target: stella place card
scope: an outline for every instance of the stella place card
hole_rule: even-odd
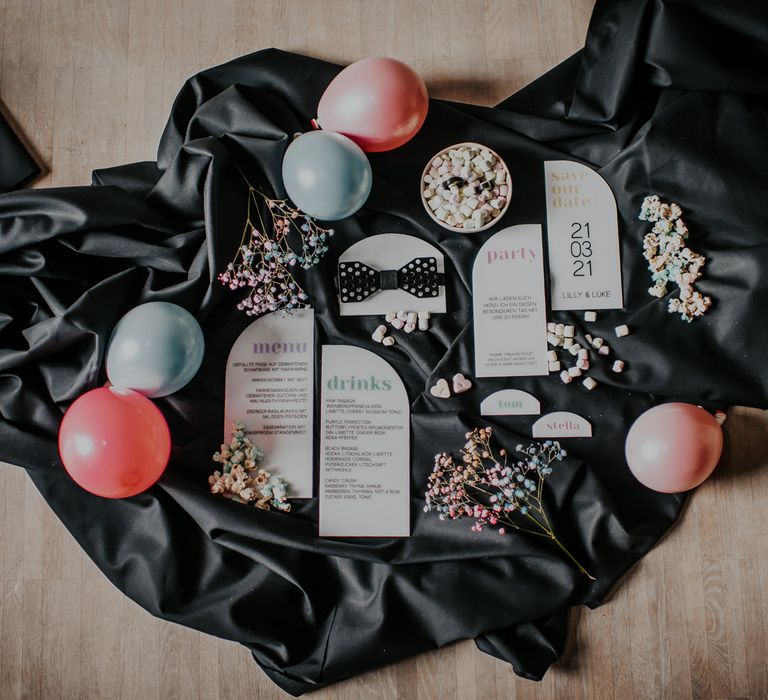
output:
[[[532,431],[532,437],[537,438],[592,437],[592,428],[591,423],[581,416],[570,411],[558,411],[544,415],[533,424]]]
[[[403,234],[387,233],[368,237],[352,245],[340,255],[337,278],[340,312],[341,316],[380,315],[403,309],[436,313],[446,312],[445,275],[444,256],[440,250],[429,243],[417,237]]]
[[[542,233],[540,225],[517,225],[503,229],[488,239],[478,253],[473,266],[473,296],[475,371],[477,377],[548,375],[545,295]]]
[[[258,318],[243,331],[231,349],[227,362],[225,385],[225,415],[224,436],[230,436],[234,422],[240,420],[246,427],[246,435],[265,455],[260,465],[288,483],[291,498],[311,498],[313,494],[313,420],[314,376],[314,311],[308,307],[287,314],[277,311]]]
[[[323,345],[322,357],[319,510],[319,535],[327,537],[404,537],[410,535],[410,406],[403,383],[395,371],[386,361],[370,351],[346,345]]]
[[[598,173],[584,165],[572,161],[545,161],[547,226],[552,310],[581,310],[623,308],[623,299],[617,214],[615,199],[609,186]]]

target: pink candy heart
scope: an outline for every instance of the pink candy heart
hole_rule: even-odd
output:
[[[458,373],[453,376],[452,382],[454,394],[458,394],[463,393],[471,389],[473,385],[462,373]]]

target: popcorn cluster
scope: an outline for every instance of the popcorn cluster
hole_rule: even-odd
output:
[[[477,144],[466,144],[443,152],[435,157],[424,177],[425,188],[422,193],[425,203],[435,218],[447,226],[465,230],[480,229],[499,217],[506,208],[510,193],[509,173],[500,158],[490,150]]]
[[[245,435],[245,425],[237,420],[234,425],[230,443],[222,444],[220,450],[213,455],[213,461],[222,464],[222,471],[216,470],[208,479],[211,492],[239,502],[252,503],[258,508],[268,510],[272,508],[286,512],[290,511],[291,507],[287,500],[287,483],[258,467],[264,455]]]
[[[667,294],[667,286],[670,281],[679,286],[679,297],[670,299],[668,309],[670,313],[679,313],[683,319],[689,322],[705,313],[711,305],[711,298],[703,295],[692,287],[700,277],[706,261],[705,257],[692,251],[685,243],[688,236],[688,230],[683,221],[681,207],[674,203],[668,204],[661,202],[658,195],[651,195],[644,198],[638,219],[655,223],[653,229],[644,238],[644,257],[648,262],[654,284],[648,291],[653,296],[660,298]]]

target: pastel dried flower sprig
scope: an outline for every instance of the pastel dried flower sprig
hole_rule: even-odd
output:
[[[638,219],[653,222],[655,227],[644,238],[644,257],[648,262],[654,284],[648,291],[653,296],[660,298],[667,294],[667,286],[670,281],[679,286],[679,296],[669,300],[668,309],[669,313],[679,313],[682,318],[688,322],[703,315],[711,306],[711,298],[703,295],[692,287],[701,276],[706,259],[703,255],[694,252],[687,246],[688,230],[682,218],[682,208],[677,204],[662,203],[658,195],[651,195],[644,198]]]
[[[221,470],[215,471],[208,479],[211,492],[239,502],[252,503],[255,507],[266,510],[274,509],[286,512],[290,511],[291,507],[288,501],[288,488],[286,483],[258,466],[265,455],[249,440],[245,433],[245,425],[237,420],[233,427],[231,442],[222,444],[220,450],[213,455],[213,461],[221,464]]]
[[[249,294],[237,304],[237,308],[252,317],[279,310],[289,311],[304,306],[308,297],[294,277],[293,270],[297,267],[308,269],[317,264],[328,250],[328,239],[333,236],[334,230],[321,228],[315,220],[290,205],[287,200],[271,198],[248,183],[248,205],[243,233],[237,253],[224,272],[218,275],[219,281],[233,290],[249,288]],[[262,208],[270,215],[270,225],[265,224]]]
[[[424,512],[436,511],[442,520],[474,519],[473,532],[480,532],[486,527],[496,527],[499,534],[504,535],[509,530],[543,537],[552,541],[571,560],[581,573],[591,579],[596,580],[575,558],[557,537],[543,504],[543,490],[545,479],[553,472],[553,465],[565,458],[566,452],[555,440],[516,446],[517,458],[510,456],[505,448],[500,449],[497,456],[491,444],[492,428],[475,428],[464,436],[467,441],[461,451],[461,459],[458,463],[447,453],[437,453],[425,496]]]

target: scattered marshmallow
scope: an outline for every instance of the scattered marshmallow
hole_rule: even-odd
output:
[[[554,361],[550,361],[548,364],[549,372],[560,372],[561,370],[561,363],[558,359]]]
[[[398,318],[396,318],[390,322],[393,328],[397,330],[401,330],[404,326],[405,325],[404,321]]]
[[[610,352],[610,348],[609,346],[604,344],[598,348],[598,354],[602,356],[607,356]]]
[[[590,365],[589,361],[586,359],[578,359],[577,362],[576,366],[581,370],[585,371],[589,369]]]
[[[558,355],[556,351],[552,350],[551,350],[547,352],[547,358],[549,362],[553,362],[558,360]]]
[[[425,331],[429,329],[429,320],[425,318],[419,318],[418,321],[418,326],[419,330]]]
[[[405,333],[412,333],[415,329],[416,331],[416,323],[408,321],[404,326],[404,329]]]
[[[604,342],[605,342],[603,338],[601,337],[594,337],[591,342],[592,346],[596,349],[598,349],[603,346]]]
[[[397,319],[402,320],[400,321],[406,322],[408,318],[408,317],[407,313],[403,310],[399,310],[396,314]]]
[[[716,410],[714,416],[717,423],[721,426],[726,422],[727,416],[726,412],[722,410]]]
[[[628,325],[620,325],[615,328],[615,333],[617,337],[624,337],[629,335],[630,331]]]
[[[597,382],[591,377],[587,377],[583,380],[582,384],[589,390],[592,391],[597,386]]]
[[[429,320],[431,317],[431,313],[428,311],[421,311],[417,312],[417,318],[421,320]]]
[[[575,334],[575,327],[572,325],[565,325],[564,328],[563,334],[565,338],[574,338]]]
[[[568,349],[568,351],[571,355],[576,356],[582,348],[581,347],[578,343],[573,343]]]
[[[625,365],[625,363],[621,360],[616,360],[612,365],[612,371],[615,373],[619,373],[623,372]]]
[[[562,383],[567,384],[571,383],[573,381],[573,377],[570,375],[568,371],[564,370],[560,372],[560,378],[562,382]]]
[[[573,366],[575,367],[571,367],[567,370],[570,376],[574,378],[581,376],[582,372],[582,370],[577,366]]]
[[[574,344],[574,338],[570,337],[564,337],[562,343],[562,347],[565,349],[570,349]]]
[[[389,347],[389,346],[393,346],[396,342],[394,337],[392,336],[387,336],[382,339],[382,344]]]
[[[390,323],[397,318],[397,314],[394,312],[388,312],[385,316],[385,320]]]
[[[597,313],[593,311],[586,311],[584,314],[584,320],[587,322],[595,322],[597,319]]]

